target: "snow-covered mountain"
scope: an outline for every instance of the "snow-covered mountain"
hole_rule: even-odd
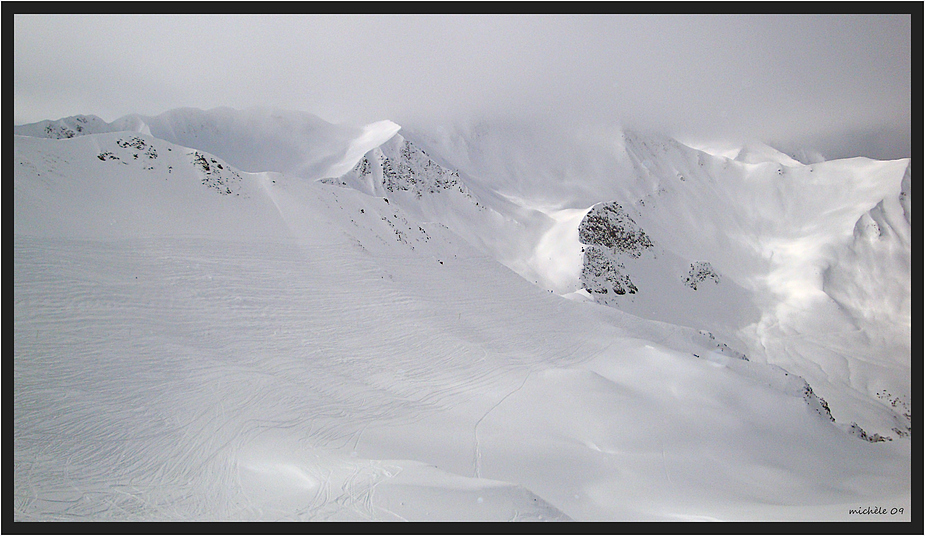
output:
[[[539,128],[478,126],[421,137],[462,173],[498,184],[498,192],[520,204],[560,218],[537,242],[532,259],[544,252],[546,285],[560,293],[588,290],[594,299],[641,317],[713,331],[756,360],[779,365],[806,378],[831,402],[835,416],[885,433],[908,426],[905,417],[881,404],[846,411],[859,399],[876,400],[881,389],[906,400],[911,387],[908,365],[911,353],[911,254],[909,209],[911,168],[909,160],[880,161],[858,158],[805,165],[774,149],[752,143],[732,158],[712,155],[656,134],[627,131],[551,131]],[[875,230],[859,242],[860,227]],[[853,274],[835,282],[835,274]],[[861,248],[865,262],[854,255]],[[878,214],[892,214],[888,221]]]
[[[14,213],[15,283],[15,511],[17,519],[856,519],[849,509],[877,503],[895,509],[892,520],[911,516],[911,167],[909,162],[853,159],[804,164],[767,146],[752,143],[732,158],[711,154],[652,133],[492,123],[423,133],[384,121],[361,128],[333,125],[309,114],[263,109],[177,110],[154,117],[132,115],[109,123],[90,115],[15,127]]]
[[[358,150],[351,144],[373,144],[360,148],[361,154],[388,139],[390,127],[393,135],[398,126],[386,121],[366,129],[331,124],[311,114],[289,111],[283,112],[266,108],[254,108],[241,112],[226,108],[205,111],[192,108],[183,108],[169,111],[154,117],[132,114],[108,123],[95,116],[79,115],[53,121],[48,121],[13,127],[16,135],[62,139],[83,135],[126,131],[149,135],[165,141],[221,156],[237,168],[244,171],[276,171],[299,177],[311,177],[327,173],[331,167],[352,156],[349,152]],[[386,139],[377,139],[374,133],[385,130]],[[370,129],[374,134],[370,140]]]

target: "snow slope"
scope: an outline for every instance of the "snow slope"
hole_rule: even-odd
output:
[[[810,375],[795,371],[819,345],[834,353],[830,332],[808,338],[802,316],[818,310],[795,307],[802,279],[774,294],[757,275],[785,277],[798,256],[764,260],[765,248],[795,228],[753,216],[775,233],[760,234],[740,212],[712,215],[713,222],[731,221],[729,242],[739,255],[748,241],[731,232],[748,228],[757,252],[737,264],[709,241],[681,224],[704,214],[682,213],[675,227],[654,223],[682,203],[671,190],[645,200],[643,190],[666,179],[611,186],[592,201],[592,187],[569,202],[550,204],[549,191],[519,175],[494,186],[481,173],[492,168],[470,147],[468,166],[451,166],[456,153],[422,148],[385,123],[357,130],[338,149],[327,134],[319,135],[329,159],[298,157],[262,155],[267,162],[315,162],[304,169],[348,170],[320,182],[280,169],[245,170],[235,165],[227,148],[221,154],[163,138],[149,129],[109,130],[59,139],[14,137],[14,517],[18,520],[322,520],[555,520],[820,519],[857,520],[848,510],[874,504],[898,510],[889,520],[909,520],[911,440],[892,433],[889,441],[863,441],[841,410],[894,424],[901,374],[911,366],[903,342],[903,310],[850,274],[890,250],[894,260],[875,269],[903,271],[908,240],[910,173],[897,180],[906,197],[868,203],[892,188],[893,163],[824,162],[858,184],[830,230],[822,222],[800,261],[827,270],[812,281],[848,312],[825,320],[835,327],[873,310],[888,312],[866,319],[857,337],[883,337],[898,345],[891,354],[863,354],[871,363],[862,390],[851,375]],[[581,245],[578,229],[593,205],[616,200],[640,212],[631,215],[666,258],[708,260],[722,279],[670,291],[697,293],[732,281],[747,291],[759,315],[754,322],[716,329],[589,303],[580,299]],[[696,162],[696,154],[680,147],[657,164],[680,170]],[[627,152],[596,160],[619,168],[640,154]],[[741,173],[739,188],[771,178],[774,168],[768,173]],[[636,274],[641,296],[665,281]],[[528,279],[531,272],[559,285],[554,293]],[[751,171],[755,165],[710,160],[709,165]],[[862,230],[829,238],[853,217]],[[868,436],[891,433],[856,419]],[[877,388],[890,393],[872,402],[862,393]],[[821,391],[820,386],[850,393],[840,398]],[[645,203],[625,202],[627,191]],[[233,135],[216,131],[213,142]]]
[[[423,145],[472,182],[485,182],[522,207],[553,214],[591,215],[603,206],[619,206],[623,217],[653,244],[635,256],[581,240],[575,220],[543,229],[522,258],[546,258],[538,277],[498,254],[498,258],[530,280],[537,280],[560,293],[589,297],[641,317],[708,330],[751,359],[779,365],[808,379],[839,420],[894,437],[907,433],[911,382],[911,281],[910,204],[911,167],[908,160],[877,161],[861,158],[804,164],[766,145],[751,143],[731,158],[705,153],[658,134],[618,130],[567,129],[544,125],[478,124],[419,136]],[[607,295],[599,281],[608,278],[636,291],[617,294],[612,281]],[[709,277],[712,283],[691,287],[691,277]]]

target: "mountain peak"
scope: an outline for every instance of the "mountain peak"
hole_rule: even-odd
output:
[[[397,192],[409,192],[419,199],[425,194],[431,194],[451,189],[470,196],[467,190],[460,181],[458,171],[445,168],[434,161],[421,149],[398,133],[400,127],[390,121],[384,121],[367,126],[361,137],[352,144],[347,154],[375,143],[374,147],[365,152],[353,168],[339,176],[323,179],[327,183],[350,187],[371,195],[384,196]],[[343,162],[349,162],[350,158],[345,158]]]

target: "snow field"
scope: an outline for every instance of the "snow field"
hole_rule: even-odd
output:
[[[663,518],[650,505],[659,503],[665,511],[715,511],[757,480],[768,488],[753,501],[768,499],[779,486],[759,472],[768,462],[789,474],[813,452],[813,474],[789,485],[821,504],[854,496],[836,482],[868,478],[879,492],[902,487],[894,478],[903,463],[892,448],[867,453],[873,446],[845,435],[810,413],[800,398],[786,396],[728,374],[716,376],[715,365],[618,337],[614,329],[588,321],[582,306],[542,293],[515,275],[485,277],[482,286],[464,284],[495,268],[488,263],[444,264],[461,285],[436,284],[443,276],[420,265],[432,259],[395,258],[393,282],[384,289],[374,264],[357,261],[363,251],[269,243],[172,240],[124,242],[22,239],[16,240],[16,446],[17,472],[17,516],[68,519],[393,519],[391,488],[396,490],[402,518],[498,519],[513,509],[456,509],[459,492],[385,485],[410,458],[463,477],[517,483],[556,506],[557,515],[581,519]],[[708,475],[690,467],[711,458],[719,469],[733,456],[759,467],[746,476]],[[526,516],[521,488],[505,487],[503,502]],[[844,458],[806,444],[807,430],[830,441]],[[803,447],[791,458],[780,451],[780,432],[792,428],[792,443]],[[466,497],[491,500],[476,479]],[[666,503],[663,486],[679,489],[673,503]],[[864,456],[863,470],[851,469],[849,461]],[[768,434],[766,443],[755,440],[755,428]],[[655,474],[665,483],[648,483]]]
[[[337,486],[314,475],[328,463],[305,461],[308,447],[355,453],[365,427],[413,422],[427,414],[472,398],[510,367],[472,344],[428,329],[425,311],[438,306],[404,299],[382,288],[380,275],[352,267],[332,249],[306,251],[296,246],[193,241],[186,243],[107,243],[21,244],[16,253],[23,271],[17,275],[17,302],[16,415],[17,451],[25,460],[36,454],[29,473],[49,477],[30,480],[36,496],[24,491],[23,519],[33,510],[60,518],[269,518],[299,515],[315,518],[344,515],[353,506],[326,506],[335,513],[315,512],[311,497],[298,493],[299,510],[285,509],[293,490]],[[113,497],[106,488],[112,481],[132,481],[134,492]],[[103,499],[74,491],[98,488]],[[71,315],[80,310],[79,319],[61,318],[55,311]],[[49,470],[65,461],[65,475]],[[321,504],[338,499],[336,494],[319,500]],[[376,517],[367,509],[356,516]],[[290,443],[292,451],[276,452]]]

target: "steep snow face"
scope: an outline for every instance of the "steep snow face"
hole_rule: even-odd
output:
[[[470,187],[471,178],[461,176],[459,171],[440,165],[423,150],[400,134],[396,134],[385,142],[367,152],[351,170],[341,176],[323,179],[322,183],[350,188],[366,194],[381,197],[424,220],[442,223],[475,247],[491,256],[529,280],[548,288],[575,290],[575,282],[569,274],[564,277],[548,265],[561,263],[560,240],[554,238],[551,228],[563,229],[558,220],[542,211],[519,205],[508,198],[478,186]],[[564,233],[569,234],[575,228],[567,222]],[[548,259],[543,255],[544,249],[549,251]],[[565,270],[574,271],[574,265]]]
[[[586,209],[598,202],[626,197],[627,189],[635,186],[624,180],[626,171],[630,168],[621,140],[622,131],[616,128],[566,128],[561,125],[481,122],[470,125],[422,132],[409,127],[407,136],[429,153],[442,165],[458,170],[476,184],[522,202],[526,207],[541,207],[546,211],[566,209]]]
[[[836,248],[830,261],[823,271],[821,286],[824,293],[837,304],[842,314],[848,317],[854,330],[838,347],[854,356],[852,372],[853,383],[864,387],[867,392],[895,409],[891,431],[901,436],[911,432],[911,378],[908,374],[909,356],[911,352],[912,267],[910,222],[906,219],[908,211],[910,173],[908,167],[900,194],[886,197],[870,210],[859,217],[854,227],[850,241]],[[813,340],[825,339],[818,334]]]
[[[327,176],[338,177],[355,168],[366,153],[379,147],[397,134],[401,127],[393,122],[387,120],[371,124],[364,127],[362,133],[355,139],[351,141],[343,159],[340,163],[331,166],[327,171]]]
[[[536,210],[549,218],[552,222],[537,241],[531,256],[526,260],[526,267],[532,272],[538,284],[558,294],[565,295],[579,290],[580,276],[583,266],[582,245],[579,236],[578,228],[589,209],[556,209],[537,207]],[[526,277],[530,277],[529,272]]]
[[[340,164],[350,143],[362,134],[361,129],[344,125],[332,125],[313,115],[298,112],[259,108],[240,111],[224,108],[205,111],[190,109],[173,110],[155,117],[142,118],[154,136],[185,146],[209,152],[224,158],[241,170],[252,172],[272,171],[309,179],[316,179],[326,175],[330,167]]]
[[[593,215],[599,203],[618,204],[655,246],[637,257],[599,244],[579,244],[577,218],[568,230],[544,222],[532,236],[534,246],[522,249],[524,260],[505,262],[523,275],[565,295],[583,287],[594,300],[643,317],[715,331],[743,352],[806,377],[831,403],[835,416],[844,422],[858,421],[862,427],[894,435],[895,418],[904,418],[876,393],[907,393],[911,350],[903,308],[910,295],[910,272],[903,259],[910,255],[910,246],[900,238],[910,226],[909,161],[880,162],[861,158],[826,162],[808,158],[808,165],[764,144],[752,143],[726,156],[697,150],[660,135],[628,131],[597,132],[511,125],[480,125],[419,136],[432,151],[473,183],[488,185],[522,207],[548,216],[564,208]],[[852,370],[871,368],[868,362],[889,363],[888,371],[872,372],[891,386],[874,389]],[[883,228],[882,240],[861,242],[851,237],[873,227]],[[858,323],[869,325],[871,316],[880,319],[881,328],[866,327],[859,339]],[[534,263],[542,243],[546,259],[558,258],[558,262]],[[549,248],[553,230],[565,248]],[[550,284],[555,267],[572,266],[572,270],[556,270],[557,284]],[[529,276],[525,266],[546,274]]]
[[[736,329],[723,333],[743,342],[747,354],[805,377],[830,404],[834,416],[841,422],[858,422],[863,428],[894,437],[903,434],[903,410],[884,402],[884,391],[901,397],[908,392],[911,361],[911,333],[906,332],[908,321],[903,311],[911,293],[907,283],[912,272],[905,264],[912,250],[903,237],[909,228],[900,203],[910,197],[901,187],[908,161],[879,162],[861,158],[805,165],[777,156],[753,163],[741,163],[627,133],[624,142],[640,181],[651,183],[653,192],[633,202],[634,220],[661,249],[679,257],[696,274],[696,262],[708,262],[720,283],[697,286],[697,298],[727,288],[741,287],[739,298],[711,310],[707,299],[691,305],[692,318],[707,328],[725,312],[736,315],[757,306],[758,315],[742,315],[746,322],[724,323]],[[646,296],[637,278],[657,273],[672,263],[629,269],[628,260],[624,272],[640,290],[613,303],[635,314],[648,314],[637,303]],[[654,287],[660,291],[673,288],[669,281],[682,278],[675,270]],[[867,316],[883,322],[879,328],[857,330]],[[864,228],[879,237],[883,227],[883,240],[859,240]],[[688,325],[691,320],[678,317],[650,316]],[[667,296],[660,303],[682,303]],[[661,316],[657,306],[647,308]],[[879,244],[877,253],[869,244]]]
[[[731,281],[724,281],[709,262],[684,259],[655,243],[620,204],[612,202],[594,205],[579,225],[579,237],[583,245],[584,261],[580,279],[582,286],[596,302],[649,318],[697,328],[718,329],[727,334],[734,334],[736,330],[758,320],[758,311],[749,292]],[[713,283],[704,286],[706,279]]]

